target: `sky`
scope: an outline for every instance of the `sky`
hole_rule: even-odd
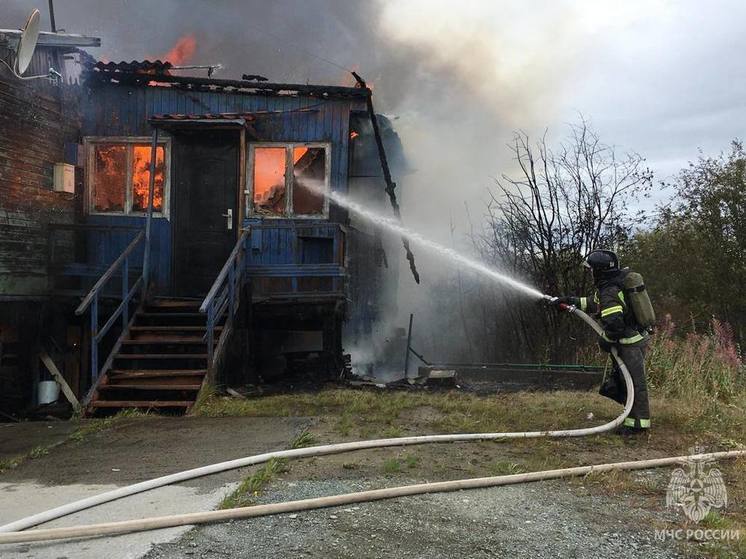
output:
[[[515,172],[507,145],[514,130],[523,130],[535,137],[547,130],[550,144],[561,141],[568,125],[584,115],[607,144],[641,153],[659,181],[668,179],[700,153],[716,154],[741,135],[746,95],[746,65],[741,60],[746,44],[742,26],[746,18],[746,3],[734,1],[544,0],[523,1],[431,0],[278,0],[270,3],[256,0],[55,0],[58,28],[102,37],[103,46],[91,54],[113,60],[157,58],[187,33],[198,40],[192,63],[223,63],[226,67],[217,77],[238,77],[244,72],[264,74],[273,81],[353,83],[347,69],[357,69],[374,87],[376,110],[393,116],[415,173],[401,178],[404,216],[423,227],[448,212],[464,230],[465,203],[478,221],[494,177]],[[32,7],[40,7],[44,25],[48,23],[45,0],[1,0],[0,27],[19,27]],[[665,194],[656,194],[655,202],[665,201]]]

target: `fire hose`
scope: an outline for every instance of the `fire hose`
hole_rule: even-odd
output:
[[[0,544],[107,535],[260,516],[426,493],[511,484],[621,469],[638,469],[656,467],[677,463],[688,457],[674,457],[643,461],[615,463],[530,473],[415,485],[275,504],[135,520],[66,528],[40,529],[24,532],[22,530],[105,503],[160,487],[238,468],[265,463],[272,459],[286,459],[328,455],[367,449],[435,443],[517,439],[547,437],[573,437],[593,435],[609,431],[620,425],[628,415],[633,403],[634,388],[630,374],[614,347],[610,350],[619,367],[626,385],[627,397],[623,413],[609,422],[595,427],[565,430],[519,432],[429,435],[358,441],[270,452],[209,465],[164,476],[106,492],[70,503],[0,526]],[[561,304],[560,308],[578,316],[598,333],[603,333],[599,325],[585,313],[573,306]],[[746,451],[731,451],[699,456],[715,458],[728,458],[746,455]],[[544,296],[549,302],[554,301],[550,296]]]

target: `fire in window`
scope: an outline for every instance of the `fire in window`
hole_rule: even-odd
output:
[[[95,212],[123,212],[125,208],[126,195],[125,188],[127,173],[127,155],[126,146],[122,145],[101,144],[94,146],[93,206]]]
[[[264,215],[284,215],[286,206],[286,148],[263,147],[255,149],[254,160],[254,173],[253,190],[254,208],[257,213]]]
[[[323,193],[328,189],[328,175],[327,168],[328,146],[316,146],[286,144],[269,146],[256,146],[253,150],[253,174],[252,191],[253,213],[262,216],[291,216],[324,217],[326,207]]]
[[[90,176],[91,200],[91,211],[98,213],[115,213],[126,214],[147,212],[150,175],[151,146],[147,143],[127,142],[94,142],[92,146],[91,172]],[[156,160],[153,205],[154,212],[163,213],[166,172],[166,149],[163,144],[156,147]]]
[[[132,183],[132,212],[146,212],[148,208],[148,201],[150,178],[151,152],[151,146],[134,144],[133,148]],[[153,211],[158,212],[163,212],[164,182],[164,170],[165,150],[163,146],[156,146],[156,159],[153,204]]]

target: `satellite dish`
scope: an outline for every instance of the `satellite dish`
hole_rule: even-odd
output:
[[[18,75],[22,74],[27,70],[32,58],[38,41],[40,20],[40,13],[38,9],[34,9],[29,16],[25,26],[22,31],[20,39],[18,44],[15,68]]]

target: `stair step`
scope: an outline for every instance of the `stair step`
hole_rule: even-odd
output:
[[[155,317],[162,318],[175,318],[192,317],[194,318],[198,317],[202,317],[206,319],[206,313],[194,312],[155,312],[153,313],[145,311],[147,312],[141,312],[137,314],[138,317],[151,318]]]
[[[156,299],[156,300],[149,302],[147,306],[149,307],[164,308],[200,308],[202,300],[187,300],[165,299]]]
[[[127,389],[130,390],[148,390],[153,391],[157,390],[172,391],[197,391],[201,388],[201,383],[195,384],[143,384],[123,384],[114,384],[100,385],[98,388],[99,391],[106,391]]]
[[[157,401],[147,400],[124,401],[110,400],[95,400],[90,403],[90,406],[94,408],[186,408],[193,405],[194,401],[175,401],[161,400]]]
[[[161,370],[157,369],[147,370],[129,370],[113,369],[108,372],[112,380],[124,379],[147,378],[161,378],[185,376],[203,376],[207,373],[207,369],[189,369],[185,370],[175,369],[165,369]]]
[[[166,326],[157,326],[139,325],[130,327],[130,331],[141,332],[162,332],[160,331],[169,332],[179,332],[183,331],[187,332],[202,331],[206,331],[206,326],[184,326],[180,325]],[[215,326],[213,330],[222,330],[224,326]]]
[[[140,340],[134,339],[121,340],[123,345],[191,345],[204,344],[207,342],[201,337],[168,338],[157,338]]]
[[[126,359],[130,360],[139,359],[207,359],[207,354],[186,354],[188,353],[178,354],[130,354],[118,353],[113,359]]]

